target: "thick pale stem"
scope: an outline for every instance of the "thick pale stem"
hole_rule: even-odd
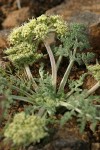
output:
[[[84,97],[86,98],[97,90],[100,86],[100,82],[98,81],[89,91],[88,89],[87,95]]]
[[[11,98],[14,99],[19,100],[30,103],[31,104],[35,104],[31,101],[28,101],[30,100],[26,97],[21,96],[11,95]]]
[[[40,108],[37,114],[37,116],[38,116],[42,117],[46,111],[46,109],[44,108]]]
[[[58,92],[63,91],[67,81],[72,67],[74,63],[73,59],[72,62],[71,60],[66,71],[62,80],[61,81]]]
[[[32,80],[34,89],[35,91],[39,88],[38,87],[33,77],[29,67],[28,65],[25,65],[25,69],[28,77],[30,81],[31,80]]]
[[[58,60],[57,61],[57,71],[58,71],[60,64],[62,60],[63,56],[59,56]]]
[[[55,91],[56,89],[57,75],[57,71],[56,66],[55,59],[51,49],[48,43],[49,42],[44,41],[44,44],[47,50],[50,60],[52,71],[52,86],[53,84]]]
[[[66,98],[68,98],[73,94],[74,90],[72,90],[68,93],[67,94]]]
[[[63,91],[69,76],[69,75],[74,63],[75,57],[76,52],[77,48],[75,48],[73,54],[73,55],[70,62],[64,75],[62,79],[59,87],[58,92]]]
[[[21,4],[20,0],[15,1],[17,2],[17,5],[18,9],[21,9]]]

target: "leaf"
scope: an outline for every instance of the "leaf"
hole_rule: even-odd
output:
[[[60,121],[61,126],[62,126],[68,121],[73,118],[72,117],[74,114],[75,116],[75,111],[71,110],[71,111],[65,113],[62,117]]]

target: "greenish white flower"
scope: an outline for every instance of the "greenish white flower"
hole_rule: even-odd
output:
[[[7,56],[10,61],[16,66],[23,67],[25,65],[30,65],[38,60],[38,59],[42,57],[42,54],[40,54],[36,53],[37,47],[36,45],[25,42],[23,42],[18,45],[16,45],[7,49],[5,52],[8,56]]]
[[[40,23],[45,23],[45,25],[48,20],[48,17],[47,16],[43,14],[44,15],[42,15],[37,18],[37,22]]]
[[[33,31],[35,35],[35,39],[40,40],[41,40],[45,39],[48,33],[48,26],[43,23],[39,23],[41,24],[37,24],[37,25],[34,29],[34,31]]]
[[[39,142],[40,140],[40,139],[44,138],[47,134],[45,130],[45,128],[46,124],[45,119],[38,117],[40,116],[30,115],[26,115],[25,112],[21,112],[21,113],[16,114],[13,120],[13,122],[8,125],[9,126],[5,129],[4,136],[5,136],[7,140],[12,140],[14,144],[18,146],[22,145],[26,146],[33,142],[36,143],[34,142]]]
[[[55,23],[60,20],[60,21],[63,20],[61,16],[57,15],[53,15],[49,16],[50,21],[53,23]]]
[[[57,33],[57,35],[61,37],[62,36],[66,33],[67,29],[67,25],[66,24],[61,17],[57,15],[51,16],[42,15],[36,19],[32,19],[28,21],[30,22],[24,24],[20,27],[13,29],[13,30],[9,36],[9,40],[10,42],[13,46],[7,49],[7,51],[5,52],[8,56],[8,58],[14,65],[23,67],[22,66],[27,64],[28,65],[32,64],[32,63],[37,61],[41,56],[41,55],[36,53],[37,45],[38,47],[39,42],[45,39],[49,33],[53,31]],[[34,46],[33,41],[35,41],[35,45]]]
[[[11,45],[12,43],[12,45],[20,43],[22,40],[22,33],[21,35],[23,27],[23,26],[15,28],[13,30],[8,37],[8,39]]]
[[[24,40],[32,41],[32,40],[34,36],[33,31],[36,25],[36,19],[31,19],[29,22],[24,24],[22,30],[22,34],[21,32],[23,39],[24,37]]]
[[[25,39],[29,39],[30,36],[31,38],[32,34],[32,30],[29,26],[29,24],[27,24],[23,26],[22,33],[21,33],[23,38]]]
[[[67,32],[68,28],[67,24],[63,21],[61,20],[57,20],[55,24],[54,22],[54,27],[55,29],[57,34],[61,36],[65,36],[63,35]]]
[[[95,64],[97,65],[91,65],[87,66],[87,68],[92,74],[97,81],[100,81],[100,64]]]
[[[30,18],[29,23],[26,24],[33,30],[36,25],[37,24],[36,19],[31,19]]]

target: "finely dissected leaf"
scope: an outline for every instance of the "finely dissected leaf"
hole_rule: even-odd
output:
[[[100,114],[99,116],[98,111],[95,105],[93,105],[93,101],[97,102],[96,101],[95,96],[90,96],[86,99],[84,99],[84,93],[86,93],[86,91],[82,94],[81,94],[78,92],[75,93],[69,97],[66,101],[67,102],[62,103],[61,101],[61,105],[66,107],[69,111],[70,110],[67,114],[66,112],[64,118],[62,118],[62,122],[66,122],[67,119],[71,119],[70,118],[73,114],[74,116],[76,111],[78,113],[77,116],[78,117],[77,120],[80,126],[80,131],[83,131],[87,122],[89,121],[89,122],[97,124],[97,123],[100,119]],[[98,102],[98,98],[100,101],[100,97],[98,95],[97,100]]]
[[[70,87],[71,91],[75,92],[73,91],[78,92],[82,91],[81,86],[83,85],[85,77],[86,77],[87,73],[85,73],[81,76],[80,77],[78,80],[68,80],[69,85],[69,89]]]
[[[91,52],[92,53],[88,52],[86,53],[77,53],[75,59],[78,63],[79,65],[86,64],[87,65],[91,63],[91,61],[92,63],[95,56],[95,54]]]
[[[62,116],[62,117],[60,121],[60,124],[63,125],[68,121],[71,119],[72,119],[73,115],[77,115],[74,113],[76,112],[72,110],[67,112]]]
[[[89,48],[89,43],[87,34],[87,30],[86,26],[82,24],[72,23],[67,27],[69,27],[67,32],[66,32],[65,36],[60,39],[60,40],[62,43],[57,49],[57,46],[54,50],[56,54],[56,55],[60,55],[71,58],[70,55],[71,55],[71,51],[73,51],[73,49],[78,48],[80,49],[78,50],[82,50],[88,48]]]

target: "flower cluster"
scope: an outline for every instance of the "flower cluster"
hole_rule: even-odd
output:
[[[42,15],[36,19],[32,19],[27,23],[26,23],[20,27],[14,29],[11,33],[9,37],[9,40],[11,44],[19,43],[19,42],[27,40],[30,41],[30,38],[32,41],[32,37],[37,40],[39,39],[43,40],[49,32],[50,30],[51,32],[51,28],[54,29],[57,34],[62,35],[67,31],[67,25],[61,17],[57,15],[51,16]]]
[[[17,27],[13,29],[8,37],[8,42],[9,40],[10,44],[14,45],[19,43],[22,42],[23,38],[22,37],[22,31],[23,27],[21,26],[22,27]]]
[[[31,28],[30,24],[26,23],[27,24],[23,25],[22,31],[21,35],[24,40],[25,42],[25,40],[31,42],[33,38],[32,28]]]
[[[54,24],[55,29],[57,34],[59,35],[57,36],[62,36],[60,37],[65,36],[63,35],[67,32],[68,28],[67,24],[62,20],[57,20]]]
[[[9,139],[13,141],[14,144],[18,146],[22,145],[26,146],[33,142],[39,142],[40,140],[40,139],[44,138],[47,134],[44,128],[46,124],[45,120],[44,119],[39,117],[40,116],[30,115],[26,115],[25,112],[21,112],[21,113],[16,114],[14,118],[12,123],[9,124],[5,131],[4,135],[9,141]]]
[[[35,62],[40,58],[42,57],[42,54],[40,54],[36,53],[36,50],[37,46],[26,42],[23,42],[18,45],[16,45],[13,47],[8,48],[5,53],[7,54],[9,59],[15,66],[22,67],[25,65],[29,65],[33,63],[34,62]]]
[[[33,33],[35,36],[35,40],[41,40],[45,39],[48,33],[48,26],[43,23],[41,23],[37,24],[37,25],[34,29]]]
[[[55,23],[58,21],[63,21],[62,17],[58,15],[51,15],[50,17],[49,15],[50,22],[54,24]]]
[[[67,29],[67,25],[60,16],[50,16],[42,15],[36,19],[35,18],[30,20],[29,21],[29,22],[24,24],[20,27],[13,29],[13,30],[9,36],[8,38],[9,38],[10,43],[12,46],[5,52],[8,56],[8,58],[14,65],[18,65],[22,67],[23,67],[23,65],[27,64],[29,65],[35,62],[40,58],[40,54],[38,54],[37,55],[36,50],[38,46],[39,42],[45,40],[48,34],[53,31],[53,32],[57,33],[58,36],[62,36],[66,33]],[[33,40],[35,44],[36,46],[37,44],[37,47],[33,45]]]
[[[87,68],[92,74],[97,81],[100,81],[100,64],[95,64],[97,65],[91,65],[87,66]]]
[[[37,23],[45,23],[45,25],[48,21],[48,17],[46,15],[42,15],[37,18]]]

